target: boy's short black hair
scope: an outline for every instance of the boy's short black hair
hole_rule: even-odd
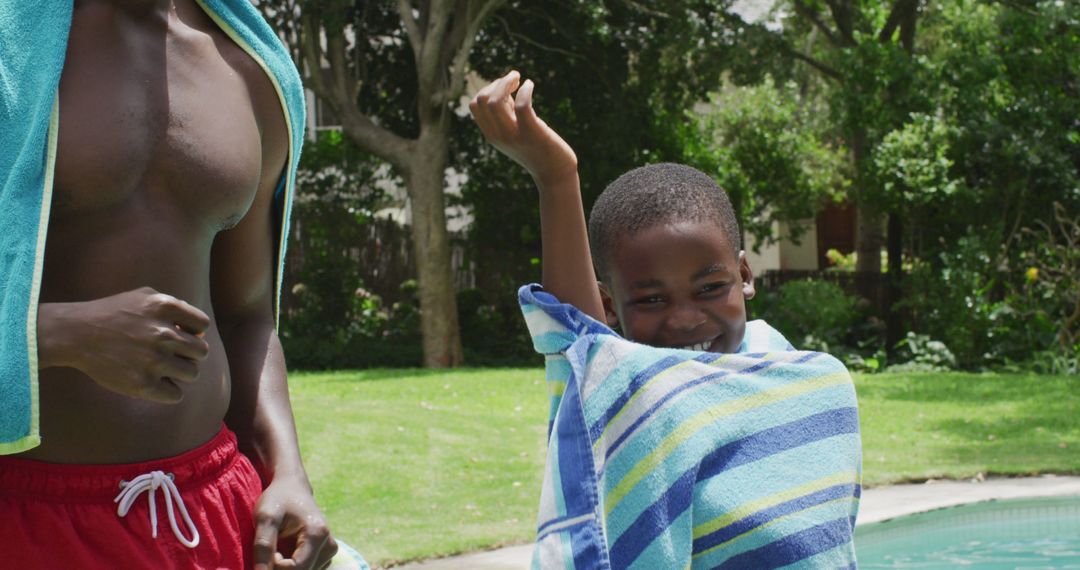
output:
[[[711,177],[692,167],[673,163],[658,163],[633,169],[610,183],[596,201],[590,213],[588,227],[591,253],[599,278],[606,283],[610,274],[609,259],[620,238],[660,224],[685,221],[704,222],[717,222],[736,255],[741,248],[741,233],[728,195]]]

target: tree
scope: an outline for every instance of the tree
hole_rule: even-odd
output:
[[[688,147],[698,149],[689,153],[694,163],[715,177],[729,195],[744,233],[753,235],[759,245],[782,238],[772,233],[773,221],[793,221],[811,218],[828,202],[841,200],[848,183],[843,147],[827,143],[812,120],[817,108],[802,99],[794,82],[778,86],[768,76],[760,85],[742,87],[729,86],[712,96],[708,111],[689,113],[698,121],[702,136],[695,132],[688,136]],[[805,227],[794,224],[790,237],[798,239]]]
[[[446,228],[444,188],[453,113],[464,90],[468,61],[481,28],[503,0],[409,0],[365,2],[342,0],[273,0],[259,5],[290,45],[309,88],[332,109],[347,136],[363,150],[389,163],[405,184],[412,214],[411,228],[418,276],[424,366],[449,367],[461,365],[463,359],[450,261],[449,236]]]
[[[483,77],[498,77],[512,67],[537,83],[535,104],[541,116],[571,144],[579,159],[583,198],[587,209],[609,182],[634,167],[653,162],[668,161],[688,163],[716,176],[714,161],[697,150],[700,134],[694,117],[685,111],[719,87],[724,75],[739,83],[757,83],[767,72],[784,80],[786,68],[762,48],[773,36],[763,25],[748,24],[729,10],[732,0],[647,0],[600,2],[567,2],[563,0],[510,0],[482,32],[485,49],[475,52],[471,65]],[[462,193],[473,210],[474,220],[469,237],[469,252],[476,259],[478,285],[486,291],[502,291],[501,298],[517,312],[513,286],[539,278],[539,216],[532,183],[525,171],[489,147],[475,128],[465,128],[453,140],[455,167],[470,173]]]
[[[881,186],[874,176],[873,151],[886,133],[903,124],[910,113],[925,110],[929,102],[921,61],[916,55],[916,33],[922,9],[922,0],[894,0],[888,3],[857,0],[790,0],[784,5],[790,9],[778,46],[790,58],[802,62],[824,81],[834,123],[850,151],[855,180],[850,193],[857,211],[856,231],[857,271],[881,272],[881,249],[885,242],[887,228],[889,261],[886,342],[890,350],[900,339],[902,331],[899,315],[893,308],[900,296],[903,222],[901,215],[886,208]]]

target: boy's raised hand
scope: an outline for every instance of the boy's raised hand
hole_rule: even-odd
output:
[[[527,79],[522,85],[518,71],[512,71],[485,87],[470,101],[470,109],[475,120],[487,140],[499,150],[526,168],[541,187],[557,184],[569,177],[577,177],[577,158],[570,146],[536,114],[532,106],[533,81]]]
[[[531,81],[521,82],[519,72],[512,71],[482,89],[470,103],[470,110],[487,140],[502,152],[524,166],[530,173],[539,189],[542,248],[542,280],[544,288],[563,302],[571,304],[597,320],[605,318],[592,263],[577,168],[577,158],[570,146],[535,113],[531,102],[534,85]]]

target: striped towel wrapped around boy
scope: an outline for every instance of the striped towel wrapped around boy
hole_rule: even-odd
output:
[[[861,451],[855,393],[850,375],[842,364],[826,353],[795,351],[781,335],[762,321],[750,322],[738,354],[719,354],[650,347],[627,341],[602,324],[548,294],[537,284],[520,289],[519,300],[537,351],[545,355],[551,402],[548,451],[532,567],[588,569],[623,568],[662,569],[691,568],[854,568],[853,533],[860,495]]]

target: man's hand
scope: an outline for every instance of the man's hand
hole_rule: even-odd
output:
[[[306,484],[297,480],[283,479],[274,481],[264,490],[255,508],[255,523],[254,564],[255,570],[287,569],[321,570],[329,566],[339,547],[330,535],[324,515],[317,506],[309,488]]]
[[[179,403],[183,397],[182,385],[194,382],[199,377],[199,363],[207,358],[210,348],[202,336],[211,324],[208,314],[177,298],[144,287],[93,301],[73,303],[44,303],[39,306],[39,362],[41,367],[62,366],[76,368],[107,389],[127,396],[163,403]]]
[[[475,120],[487,140],[499,150],[526,168],[542,189],[577,175],[577,158],[570,146],[536,114],[532,106],[533,81],[529,80],[520,85],[520,73],[512,71],[483,88],[470,103],[470,109]],[[516,97],[511,96],[516,90]]]

